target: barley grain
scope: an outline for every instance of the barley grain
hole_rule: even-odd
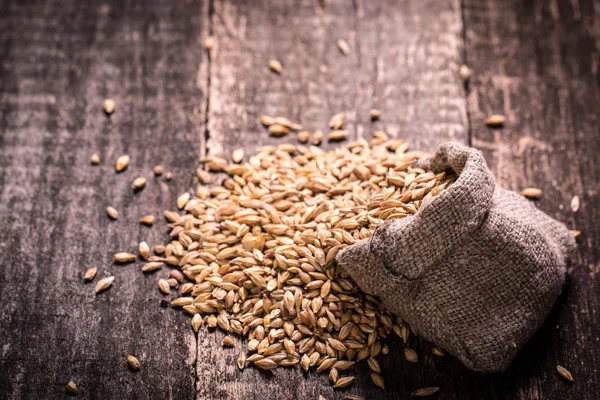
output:
[[[100,158],[98,154],[93,154],[90,158],[90,163],[93,165],[98,165],[100,162]]]
[[[342,39],[339,39],[336,44],[337,44],[338,48],[343,55],[346,56],[350,53],[350,47],[346,41]]]
[[[197,333],[199,329],[202,325],[203,320],[200,314],[195,314],[192,318],[191,324],[194,331],[195,332]]]
[[[522,196],[532,199],[539,199],[542,195],[542,190],[538,188],[530,187],[529,187],[522,190],[521,193]]]
[[[137,191],[142,190],[145,186],[147,182],[147,179],[144,177],[136,177],[132,183],[132,188]]]
[[[485,120],[485,124],[488,126],[493,127],[499,127],[503,126],[506,120],[506,119],[503,115],[495,114],[490,116]]]
[[[109,115],[113,113],[115,111],[116,105],[115,101],[112,99],[108,98],[104,100],[103,104],[103,108],[106,114]]]
[[[237,359],[237,365],[240,370],[242,370],[245,368],[246,362],[246,356],[244,353],[240,353]]]
[[[571,382],[575,381],[571,373],[565,368],[559,365],[558,364],[556,368],[558,373],[562,378],[563,378]]]
[[[125,263],[133,261],[137,258],[134,254],[126,252],[120,252],[115,254],[114,255],[114,260],[119,263]]]
[[[189,200],[191,196],[189,192],[185,192],[178,197],[177,202],[177,206],[179,209],[183,209],[185,207]]]
[[[116,220],[118,219],[118,211],[114,208],[110,206],[109,205],[106,209],[107,214],[111,219]]]
[[[112,284],[114,280],[114,276],[109,276],[111,277],[104,278],[99,281],[98,282],[96,286],[95,291],[97,293],[99,293],[109,288]]]
[[[271,71],[277,73],[277,74],[281,74],[282,70],[282,65],[279,61],[274,59],[270,59],[268,62],[268,66]]]
[[[127,168],[129,165],[131,160],[129,156],[127,155],[123,155],[119,157],[118,157],[115,164],[115,168],[116,172],[120,172]]]
[[[318,129],[314,131],[311,138],[311,143],[316,146],[320,145],[322,141],[323,135],[322,131],[319,129]]]
[[[354,381],[355,377],[354,376],[351,376],[347,377],[343,377],[338,379],[334,385],[334,388],[343,388],[348,386]]]
[[[329,378],[334,385],[338,380],[339,376],[338,370],[337,370],[334,368],[332,368],[329,373]]]
[[[416,390],[411,393],[411,396],[416,397],[425,397],[434,394],[439,391],[439,387],[424,387]]]
[[[334,130],[338,130],[342,129],[345,121],[345,113],[342,112],[334,115],[331,117],[328,124],[330,128]]]
[[[580,201],[579,196],[573,196],[571,200],[570,205],[572,212],[577,213],[580,207]]]
[[[235,163],[240,163],[244,158],[244,150],[240,148],[241,149],[237,149],[232,152],[232,161]]]
[[[329,131],[328,138],[330,141],[337,141],[347,139],[350,133],[346,130],[335,130],[330,132]]]
[[[127,358],[127,362],[129,366],[132,370],[137,371],[141,369],[141,364],[139,360],[135,357],[132,355],[128,355]]]
[[[78,389],[76,383],[73,381],[69,381],[65,388],[66,392],[71,395],[77,395],[78,393]]]
[[[437,356],[445,356],[445,353],[438,348],[437,347],[433,347],[432,350],[432,354],[436,355]]]
[[[412,362],[416,362],[418,361],[418,357],[417,353],[413,350],[409,348],[404,348],[404,354],[407,361]]]
[[[159,279],[158,282],[158,287],[161,293],[162,292],[164,294],[169,294],[171,288],[167,280],[163,279]]]
[[[203,44],[204,49],[210,52],[213,49],[214,45],[214,38],[211,36],[207,36],[204,41]]]
[[[84,281],[89,282],[90,282],[95,278],[97,271],[97,267],[92,267],[87,270],[84,275]]]
[[[378,374],[375,373],[371,374],[371,379],[374,384],[379,387],[383,389],[385,389],[384,381],[382,377]]]
[[[463,65],[460,66],[459,70],[459,74],[460,78],[464,81],[468,81],[472,75],[472,71],[468,66],[463,64]]]
[[[139,222],[144,225],[151,226],[154,224],[155,218],[153,215],[145,215],[139,219]]]

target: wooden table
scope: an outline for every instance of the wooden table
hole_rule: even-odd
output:
[[[423,386],[440,386],[439,399],[597,399],[600,394],[600,281],[600,182],[600,1],[420,0],[175,1],[171,0],[40,1],[4,0],[0,2],[0,305],[0,399],[52,399],[65,397],[64,385],[73,378],[85,399],[316,399],[319,393],[329,400],[355,393],[369,399],[408,399],[411,391]],[[141,215],[173,208],[177,195],[195,185],[194,171],[202,154],[221,154],[283,140],[269,137],[258,121],[259,114],[283,115],[310,128],[324,127],[332,114],[344,111],[353,138],[368,137],[381,128],[393,136],[407,139],[415,149],[431,150],[447,139],[469,143],[483,151],[500,184],[513,190],[535,185],[545,192],[537,206],[581,233],[578,253],[561,297],[547,322],[503,375],[471,373],[450,357],[432,357],[424,340],[410,339],[422,356],[417,365],[404,361],[398,340],[391,340],[392,353],[382,360],[387,388],[384,392],[370,384],[366,366],[357,366],[357,382],[347,391],[334,392],[324,376],[287,369],[268,377],[251,368],[239,373],[233,361],[244,345],[239,340],[234,351],[221,349],[222,333],[193,335],[187,315],[162,307],[155,276],[143,276],[137,267],[112,265],[114,251],[133,251],[141,239],[153,245],[167,241],[166,221],[147,229],[136,222]],[[114,287],[96,297],[92,285],[82,284],[83,271],[97,264],[100,276],[116,275]],[[151,168],[159,163],[175,175],[171,182],[151,177],[147,189],[134,196],[129,185],[136,175],[151,176]],[[492,112],[507,115],[506,128],[491,130],[482,123]],[[132,164],[121,176],[114,173],[114,160],[124,152],[132,156]],[[139,373],[129,372],[124,359],[129,352],[137,355],[144,365]],[[101,109],[104,97],[115,98],[118,110],[108,119]],[[573,385],[557,377],[556,364],[566,366],[576,378]],[[283,74],[275,75],[265,67],[270,57],[283,62]],[[465,86],[457,72],[465,62],[475,73]],[[104,210],[109,203],[121,211],[119,221],[109,221]],[[201,47],[207,35],[215,36],[215,47],[209,56]],[[339,37],[349,42],[351,53],[344,57],[335,45]],[[373,124],[368,117],[370,107],[381,109],[382,119]],[[575,194],[581,198],[581,210],[574,214],[568,205]],[[88,160],[95,151],[103,158],[100,167],[91,167]]]

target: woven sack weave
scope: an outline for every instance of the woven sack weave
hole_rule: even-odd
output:
[[[439,172],[452,168],[458,175],[457,180],[444,192],[423,203],[417,215],[391,220],[378,227],[371,238],[345,248],[338,256],[338,262],[364,291],[380,297],[388,309],[407,321],[413,330],[460,359],[469,368],[480,371],[501,371],[506,369],[519,350],[542,324],[562,289],[569,252],[575,245],[574,239],[565,226],[537,209],[520,195],[497,187],[481,153],[477,150],[455,143],[447,143],[440,146],[432,158],[420,163],[419,167]]]

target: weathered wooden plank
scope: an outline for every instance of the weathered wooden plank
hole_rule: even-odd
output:
[[[596,244],[600,237],[598,218],[600,164],[597,155],[600,148],[600,93],[598,68],[600,33],[597,28],[600,12],[600,1],[575,1],[568,2],[469,1],[465,2],[466,49],[467,59],[475,74],[471,81],[468,101],[473,133],[473,145],[483,150],[500,184],[517,191],[527,186],[541,187],[545,193],[537,206],[571,227],[583,231],[578,240],[578,253],[569,274],[564,292],[546,324],[523,350],[507,373],[489,380],[489,398],[596,399],[600,390],[597,367],[600,359],[598,308],[600,304],[600,283],[598,277],[600,255]],[[483,123],[488,114],[501,113],[507,116],[506,128],[497,130],[486,128]],[[555,369],[558,363],[573,372],[575,383],[570,384],[559,378]],[[570,203],[574,194],[581,198],[581,209],[576,213],[571,212]]]
[[[210,99],[208,152],[213,154],[226,153],[238,147],[254,148],[258,144],[282,143],[281,139],[272,138],[258,120],[260,115],[283,116],[300,123],[307,129],[325,128],[330,117],[337,112],[348,112],[347,127],[355,132],[353,115],[357,93],[357,57],[354,46],[351,55],[344,57],[336,46],[337,38],[343,38],[353,44],[354,30],[354,10],[351,2],[333,2],[325,8],[310,0],[296,2],[243,1],[237,2],[215,1],[212,19],[212,30],[216,43],[212,53]],[[283,71],[279,76],[268,69],[267,64],[270,58],[278,60],[283,64]],[[296,141],[295,134],[290,134],[287,140]]]
[[[462,60],[462,26],[460,1],[375,1],[357,0],[357,39],[359,48],[359,98],[357,102],[359,126],[364,136],[369,137],[374,129],[383,129],[391,136],[407,139],[414,149],[430,151],[445,141],[452,140],[466,143],[468,130],[464,89],[458,73]],[[370,126],[369,111],[372,107],[382,111],[382,118]]]
[[[156,1],[146,4],[130,1],[80,2],[3,2],[0,14],[0,120],[0,241],[2,249],[0,276],[0,328],[2,332],[0,364],[0,398],[64,398],[64,386],[71,378],[79,385],[81,399],[158,398],[194,399],[193,361],[196,344],[185,316],[159,307],[162,297],[156,289],[156,278],[167,271],[144,277],[139,270],[141,263],[113,266],[112,255],[116,250],[134,251],[140,239],[152,244],[163,243],[167,229],[160,212],[173,205],[178,191],[190,185],[200,149],[207,67],[199,45],[209,25],[207,3]],[[98,278],[111,274],[116,277],[112,288],[96,297],[94,284],[83,284],[82,273],[93,265],[99,266]],[[113,169],[117,155],[129,153],[133,161],[126,171],[117,175]],[[175,175],[170,183],[152,176],[151,168],[159,162]],[[133,195],[130,183],[138,174],[150,178],[145,190]],[[117,101],[117,111],[108,119],[102,111],[102,101],[108,95]],[[129,372],[125,360],[128,353],[136,354],[143,364],[139,373]],[[156,215],[159,222],[153,229],[140,226],[136,220],[148,212]],[[119,221],[109,221],[104,210],[109,203],[120,211]],[[100,167],[91,166],[88,158],[96,151],[102,159]]]
[[[416,149],[431,150],[440,142],[451,139],[467,142],[466,105],[462,84],[457,74],[462,54],[461,42],[462,28],[459,2],[411,1],[358,2],[334,1],[232,2],[215,0],[211,26],[216,45],[211,55],[211,72],[208,153],[228,156],[235,148],[242,147],[249,153],[263,144],[297,143],[294,135],[284,139],[271,138],[258,121],[259,114],[282,115],[299,122],[307,129],[325,128],[331,115],[343,110],[347,116],[346,126],[354,137],[370,138],[374,130],[384,129],[394,136],[406,138]],[[456,367],[456,361],[436,359],[429,353],[430,347],[412,338],[409,345],[421,351],[422,361],[417,365],[405,362],[401,343],[395,339],[391,341],[392,354],[381,359],[387,369],[384,374],[388,388],[383,392],[371,383],[366,364],[356,368],[357,382],[348,391],[333,391],[326,376],[311,372],[307,378],[299,370],[279,369],[273,374],[264,374],[251,367],[240,373],[235,365],[236,356],[245,349],[242,343],[237,343],[235,350],[220,350],[222,333],[203,333],[199,340],[197,368],[198,374],[198,399],[253,398],[275,399],[316,398],[320,394],[329,399],[340,399],[347,394],[359,394],[369,399],[392,399],[408,397],[410,392],[422,386],[444,384],[442,370]],[[269,57],[278,59],[285,65],[280,76],[269,71],[266,64]],[[352,51],[345,57],[337,50],[336,40],[344,37]],[[370,107],[378,107],[384,113],[380,121],[372,123],[369,118]]]

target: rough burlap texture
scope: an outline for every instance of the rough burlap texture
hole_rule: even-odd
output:
[[[437,172],[452,169],[459,175],[455,183],[432,200],[424,202],[416,215],[388,221],[377,228],[371,239],[359,242],[344,249],[338,256],[339,263],[364,291],[379,296],[389,310],[403,318],[419,334],[457,357],[469,368],[480,371],[501,371],[506,369],[518,351],[542,324],[562,289],[569,251],[576,245],[567,227],[537,209],[527,200],[518,194],[497,187],[481,153],[477,150],[455,143],[447,143],[440,146],[432,158],[420,163],[420,167]]]

